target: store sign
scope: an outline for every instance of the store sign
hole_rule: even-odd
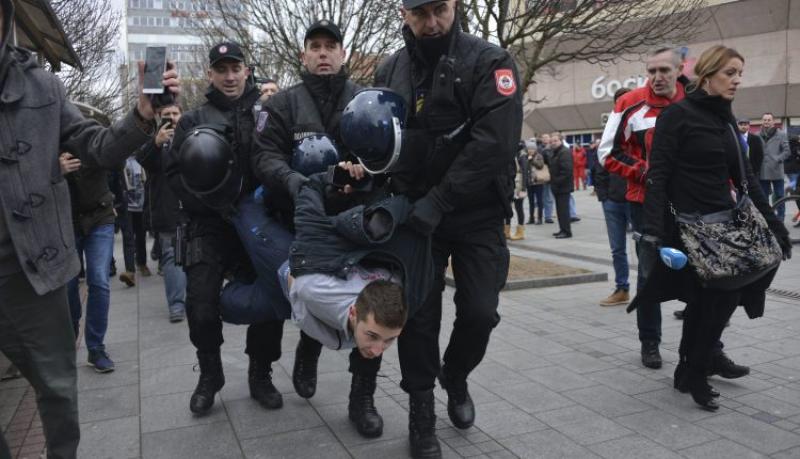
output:
[[[638,76],[633,76],[622,81],[613,79],[607,80],[605,76],[601,76],[594,80],[591,87],[591,92],[593,99],[598,100],[613,96],[616,91],[624,87],[626,88],[633,89],[645,86],[647,79],[646,77],[640,75]]]

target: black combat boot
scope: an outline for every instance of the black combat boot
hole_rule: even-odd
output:
[[[283,405],[283,401],[281,393],[275,387],[272,382],[271,373],[272,373],[271,364],[251,356],[248,371],[248,382],[251,398],[255,399],[263,407],[269,409],[280,409]]]
[[[727,379],[736,379],[748,375],[750,372],[750,368],[746,366],[735,364],[723,351],[719,351],[713,355],[710,366],[707,372],[708,376],[717,375]]]
[[[195,414],[200,415],[204,415],[210,410],[214,403],[215,394],[221,390],[225,382],[219,351],[207,353],[198,351],[197,354],[200,371],[200,375],[198,383],[190,400],[190,411]]]
[[[382,436],[383,426],[383,422],[382,417],[378,413],[374,405],[374,394],[376,387],[376,376],[372,376],[353,373],[352,378],[348,410],[349,418],[355,425],[359,433],[363,436],[369,438],[375,438]]]
[[[446,390],[448,395],[448,414],[450,419],[454,426],[460,429],[467,429],[473,425],[475,416],[475,411],[473,402],[469,394],[467,386],[466,377],[456,377],[447,373],[443,366],[438,377],[442,388]]]
[[[435,432],[435,425],[436,421],[433,390],[431,389],[426,391],[412,392],[409,395],[409,432],[410,452],[413,459],[436,459],[441,458],[441,450],[439,442]]]
[[[301,337],[298,343],[296,350],[292,376],[292,380],[295,391],[300,396],[307,399],[312,397],[315,393],[317,381],[317,369],[318,359],[321,352],[321,344],[306,335],[301,330]]]

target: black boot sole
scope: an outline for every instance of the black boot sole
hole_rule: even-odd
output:
[[[383,432],[383,424],[379,429],[375,431],[367,431],[363,429],[359,428],[359,424],[358,421],[353,414],[349,414],[348,417],[351,422],[354,426],[359,434],[360,435],[365,438],[377,438],[382,436]]]

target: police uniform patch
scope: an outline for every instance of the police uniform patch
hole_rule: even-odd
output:
[[[268,112],[264,111],[260,111],[257,121],[257,125],[256,128],[257,132],[261,133],[266,126],[268,117]]]
[[[495,71],[495,77],[497,89],[500,94],[504,96],[509,96],[513,95],[516,91],[516,82],[513,73],[512,69],[499,69]]]
[[[218,48],[218,52],[221,54],[223,54],[227,53],[228,49],[227,46],[223,45]]]

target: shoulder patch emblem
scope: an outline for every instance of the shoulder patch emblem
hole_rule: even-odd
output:
[[[517,88],[515,79],[513,73],[512,69],[499,69],[495,71],[495,77],[497,89],[500,94],[504,96],[510,96],[515,93]]]
[[[260,133],[263,131],[266,126],[268,117],[268,112],[264,111],[261,111],[258,116],[256,130]]]

